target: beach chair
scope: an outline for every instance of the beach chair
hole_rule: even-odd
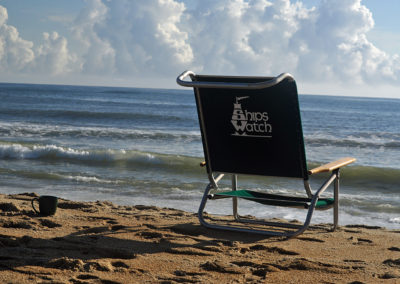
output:
[[[198,75],[187,70],[177,77],[177,83],[182,86],[193,87],[195,96],[205,158],[203,165],[207,171],[209,182],[205,190],[198,213],[200,223],[209,228],[278,236],[294,237],[302,233],[308,228],[315,209],[333,209],[333,231],[338,226],[339,193],[339,172],[340,168],[354,162],[354,158],[348,157],[308,170],[307,166],[296,82],[288,72],[275,77],[246,77]],[[245,199],[266,205],[302,208],[308,210],[305,220],[302,224],[273,220],[269,221],[252,218],[246,218],[238,214],[238,199]],[[299,179],[305,190],[304,196],[299,197],[297,193],[290,196],[240,189],[237,184],[238,175],[272,176]],[[208,200],[214,200],[232,197],[233,203],[233,220],[226,224],[206,220],[203,212]],[[313,192],[309,182],[309,176],[323,172],[330,172],[329,176],[319,189]],[[232,177],[232,188],[228,191],[220,191],[218,184],[225,174]],[[321,194],[333,183],[333,198],[322,198]],[[189,75],[191,81],[185,79]]]

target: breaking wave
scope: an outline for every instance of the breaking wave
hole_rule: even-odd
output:
[[[179,169],[186,168],[191,168],[191,164],[198,166],[199,162],[201,158],[147,152],[143,152],[134,150],[92,149],[76,149],[54,145],[40,145],[18,144],[15,143],[5,144],[0,144],[0,159],[21,160],[39,160],[57,162],[61,162],[66,161],[80,163],[93,163],[97,165],[117,166],[126,165],[136,167],[140,166],[147,167],[161,167],[159,166],[174,167]]]
[[[2,143],[0,146],[0,159],[21,160],[33,160],[57,162],[67,161],[73,163],[84,163],[97,166],[101,165],[111,167],[131,167],[136,169],[141,168],[146,169],[155,168],[182,173],[198,172],[199,164],[203,159],[202,157],[192,157],[181,155],[153,153],[134,150],[92,149],[77,149],[53,145],[36,145],[12,143]],[[378,185],[382,188],[388,187],[399,190],[399,185],[400,169],[366,166],[351,165],[344,168],[342,172],[346,180],[346,184],[363,184]],[[310,168],[317,166],[321,163],[314,162],[309,164]]]

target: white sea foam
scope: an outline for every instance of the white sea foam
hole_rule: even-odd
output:
[[[393,217],[395,218],[390,218],[389,221],[390,223],[399,224],[400,224],[400,217]]]
[[[378,208],[389,209],[396,208],[394,205],[390,204],[378,204],[377,206]]]
[[[114,181],[110,180],[102,179],[96,177],[90,176],[75,176],[67,175],[69,176],[65,176],[64,178],[75,181],[79,182],[90,183],[94,183],[113,184],[118,184],[119,182],[118,180]]]

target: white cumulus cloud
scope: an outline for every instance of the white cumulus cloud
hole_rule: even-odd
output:
[[[275,1],[258,0],[254,1],[234,0],[216,1],[200,1],[198,7],[191,11],[186,28],[191,30],[189,41],[194,51],[195,65],[200,65],[209,72],[241,74],[268,74],[280,72],[284,70],[288,71],[297,69],[300,54],[297,46],[292,45],[292,41],[306,21],[313,16],[310,10],[305,8],[300,2],[293,4],[288,1],[279,0]]]
[[[7,24],[8,18],[7,9],[0,5],[0,71],[9,74],[19,74],[40,73],[52,75],[64,74],[76,69],[76,57],[70,53],[67,47],[67,39],[63,37],[59,36],[57,32],[49,33],[43,33],[43,42],[35,49],[33,42],[25,40],[21,38],[17,29],[13,26]]]
[[[90,0],[77,19],[74,30],[77,37],[83,44],[85,50],[83,58],[84,66],[84,71],[100,73],[135,74],[167,74],[171,67],[178,66],[182,67],[193,60],[192,50],[187,40],[188,35],[178,27],[185,9],[184,4],[169,0],[130,1],[126,0],[112,1]]]
[[[38,48],[36,52],[36,58],[34,68],[36,72],[39,71],[42,73],[49,73],[53,75],[63,74],[68,73],[75,70],[80,70],[80,66],[77,64],[77,59],[75,55],[70,53],[67,46],[67,39],[60,36],[57,32],[53,32],[50,34],[45,32],[43,35],[43,42]]]
[[[322,0],[317,7],[307,8],[300,2],[292,2],[288,0],[277,0],[273,1],[259,0],[247,1],[243,0],[207,1],[202,0],[190,13],[186,29],[189,34],[189,42],[194,52],[194,63],[209,72],[241,74],[278,74],[284,71],[291,72],[299,78],[308,81],[315,80],[364,83],[373,80],[388,82],[398,82],[400,63],[397,55],[391,56],[380,50],[368,41],[366,34],[374,25],[371,12],[357,0]]]
[[[18,31],[15,27],[7,25],[8,15],[7,11],[4,7],[0,6],[0,70],[3,72],[16,72],[23,71],[27,66],[33,62],[34,58],[34,52],[32,51],[33,43],[29,41],[22,39],[19,35]]]

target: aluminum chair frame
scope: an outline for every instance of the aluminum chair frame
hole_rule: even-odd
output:
[[[340,176],[339,169],[333,171],[328,179],[315,193],[310,195],[311,201],[306,218],[303,225],[279,222],[268,221],[257,219],[247,219],[240,216],[238,212],[238,198],[234,197],[232,199],[233,218],[240,223],[248,223],[259,224],[267,226],[292,229],[296,230],[281,232],[274,230],[269,230],[251,229],[213,224],[206,221],[204,217],[204,210],[212,189],[218,189],[218,181],[222,179],[225,174],[220,174],[207,185],[202,198],[198,212],[199,221],[204,226],[213,229],[227,230],[248,233],[254,233],[271,236],[295,237],[303,233],[310,225],[311,220],[317,202],[322,193],[334,182],[334,200],[333,211],[334,209],[332,232],[338,227],[339,213],[339,180]],[[232,190],[237,190],[237,175],[232,175]],[[304,181],[306,191],[311,190],[308,181]]]

